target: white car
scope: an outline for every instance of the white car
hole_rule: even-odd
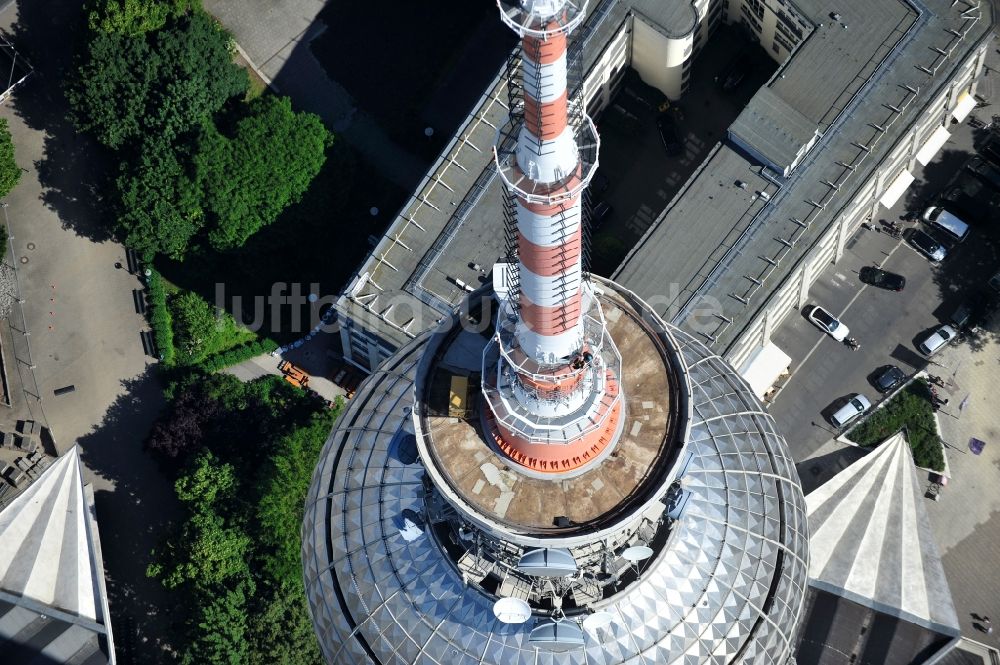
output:
[[[835,317],[820,306],[812,306],[807,315],[808,319],[815,325],[834,339],[839,342],[843,342],[849,334],[849,328]]]
[[[957,335],[956,329],[949,325],[943,325],[938,328],[925,339],[918,344],[918,349],[927,356],[933,355],[953,340]]]
[[[871,408],[871,403],[863,394],[856,394],[849,398],[847,403],[830,416],[830,421],[836,428],[841,428]]]

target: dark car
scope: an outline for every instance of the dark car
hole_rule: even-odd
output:
[[[1000,189],[1000,168],[992,164],[981,157],[973,157],[966,166],[966,169],[972,172],[984,182],[995,189]]]
[[[984,291],[977,291],[964,300],[955,311],[950,318],[950,323],[959,328],[968,327],[972,328],[978,325],[984,317],[990,303],[990,298]]]
[[[866,266],[861,269],[859,273],[860,280],[865,283],[883,289],[895,291],[902,291],[906,283],[905,277],[901,275],[887,271],[871,266]]]
[[[943,245],[931,235],[921,230],[915,229],[908,238],[910,244],[933,262],[937,262],[942,260],[946,257],[947,252]]]
[[[614,209],[606,202],[602,201],[594,206],[591,215],[591,228],[594,230],[598,229],[611,214]]]
[[[887,365],[878,370],[872,379],[872,383],[876,389],[883,393],[888,392],[902,383],[906,378],[906,374],[898,367],[894,365]]]
[[[979,151],[981,155],[994,164],[1000,165],[1000,142],[992,141]]]
[[[683,146],[679,138],[677,128],[672,119],[667,115],[660,115],[656,122],[660,137],[667,155],[672,156],[678,156],[683,154]]]
[[[746,50],[743,50],[733,59],[723,74],[720,78],[722,89],[727,92],[735,90],[746,78],[752,70],[752,66]]]
[[[607,191],[610,186],[610,180],[599,167],[594,175],[588,188],[591,200],[598,200]]]

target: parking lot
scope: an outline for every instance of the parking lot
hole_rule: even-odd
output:
[[[963,214],[975,218],[969,238],[951,248],[941,264],[933,264],[906,242],[908,234],[926,224],[906,221],[902,238],[864,228],[850,241],[842,261],[828,267],[810,290],[809,304],[819,304],[842,320],[862,346],[856,351],[822,333],[803,315],[793,315],[774,333],[773,341],[792,358],[791,375],[772,398],[770,410],[788,441],[807,492],[864,453],[833,441],[838,432],[826,417],[851,394],[863,393],[875,404],[880,396],[870,382],[875,369],[892,363],[909,375],[923,369],[946,380],[941,396],[951,401],[938,413],[952,477],[939,502],[925,502],[964,632],[969,637],[997,645],[997,640],[976,631],[971,614],[994,615],[1000,612],[1000,587],[993,572],[999,564],[1000,512],[1000,438],[1000,415],[996,410],[997,370],[1000,359],[1000,318],[995,299],[975,330],[963,330],[959,339],[929,359],[915,348],[934,328],[950,322],[957,309],[975,293],[993,294],[985,282],[1000,269],[1000,225],[996,225],[997,190],[964,169],[978,149],[982,150],[991,136],[982,128],[952,125],[952,137],[934,161],[913,173],[918,178],[902,201],[890,210],[881,210],[881,219],[898,221],[909,211],[921,211],[944,195],[958,202]],[[862,267],[875,265],[906,277],[902,293],[865,285],[858,277]],[[981,456],[970,454],[967,444],[971,435],[988,442]],[[927,473],[921,473],[920,482],[928,482]],[[983,114],[989,119],[991,106]]]
[[[817,304],[839,317],[862,346],[856,351],[822,333],[803,315],[793,315],[774,333],[774,342],[792,357],[792,375],[774,397],[771,410],[791,444],[794,457],[801,462],[837,433],[825,418],[831,408],[852,393],[864,393],[874,402],[878,394],[869,382],[872,371],[892,363],[910,374],[930,366],[931,372],[942,376],[951,369],[934,365],[915,346],[938,326],[949,322],[956,310],[977,291],[986,291],[985,281],[1000,268],[1000,227],[988,222],[988,217],[973,225],[969,239],[950,248],[946,260],[934,265],[905,240],[914,230],[927,228],[924,223],[905,222],[903,236],[895,239],[887,233],[862,228],[849,242],[843,259],[829,267],[810,289],[809,304]],[[942,192],[972,153],[974,139],[981,138],[971,127],[954,127],[953,137],[937,160],[916,175],[918,179],[909,197],[881,215],[886,220],[900,220],[911,207],[934,202],[934,192]],[[858,277],[862,267],[875,265],[907,278],[904,291],[896,292],[865,285]],[[967,334],[962,342],[973,354],[990,342],[990,333]],[[941,168],[940,159],[950,162],[947,169]]]
[[[611,211],[593,233],[594,272],[604,276],[611,274],[631,247],[638,241],[726,131],[755,92],[771,75],[777,66],[759,47],[751,49],[747,77],[731,90],[724,91],[716,78],[722,79],[745,43],[736,30],[722,26],[708,41],[692,68],[690,89],[666,114],[672,119],[682,146],[682,155],[667,155],[657,126],[658,108],[664,99],[662,94],[642,84],[635,72],[627,72],[626,81],[608,106],[596,120],[601,137],[600,173],[609,176],[605,191],[591,194],[610,205]]]

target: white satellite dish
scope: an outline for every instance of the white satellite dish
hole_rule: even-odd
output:
[[[493,613],[502,623],[509,624],[522,624],[532,617],[530,605],[522,599],[510,597],[505,597],[497,600],[493,606]]]
[[[627,548],[623,551],[621,557],[632,563],[637,563],[651,557],[654,551],[646,545],[638,545]]]
[[[599,611],[585,617],[582,622],[583,628],[592,634],[596,634],[597,630],[611,624],[614,619],[614,615],[606,611]]]

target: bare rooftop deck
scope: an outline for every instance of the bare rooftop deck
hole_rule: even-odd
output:
[[[609,295],[600,298],[609,324],[609,330],[622,355],[623,385],[626,401],[626,417],[622,436],[612,454],[598,465],[577,476],[542,479],[522,475],[482,437],[478,412],[466,420],[433,414],[427,417],[428,445],[439,469],[455,492],[478,511],[501,523],[532,531],[552,529],[556,518],[564,515],[576,525],[600,523],[647,494],[651,488],[661,486],[677,441],[673,433],[678,421],[671,405],[675,395],[662,342],[634,317],[630,307]],[[430,370],[436,374],[430,385],[448,381],[453,371],[451,363],[439,362]],[[431,413],[448,412],[431,406]]]

